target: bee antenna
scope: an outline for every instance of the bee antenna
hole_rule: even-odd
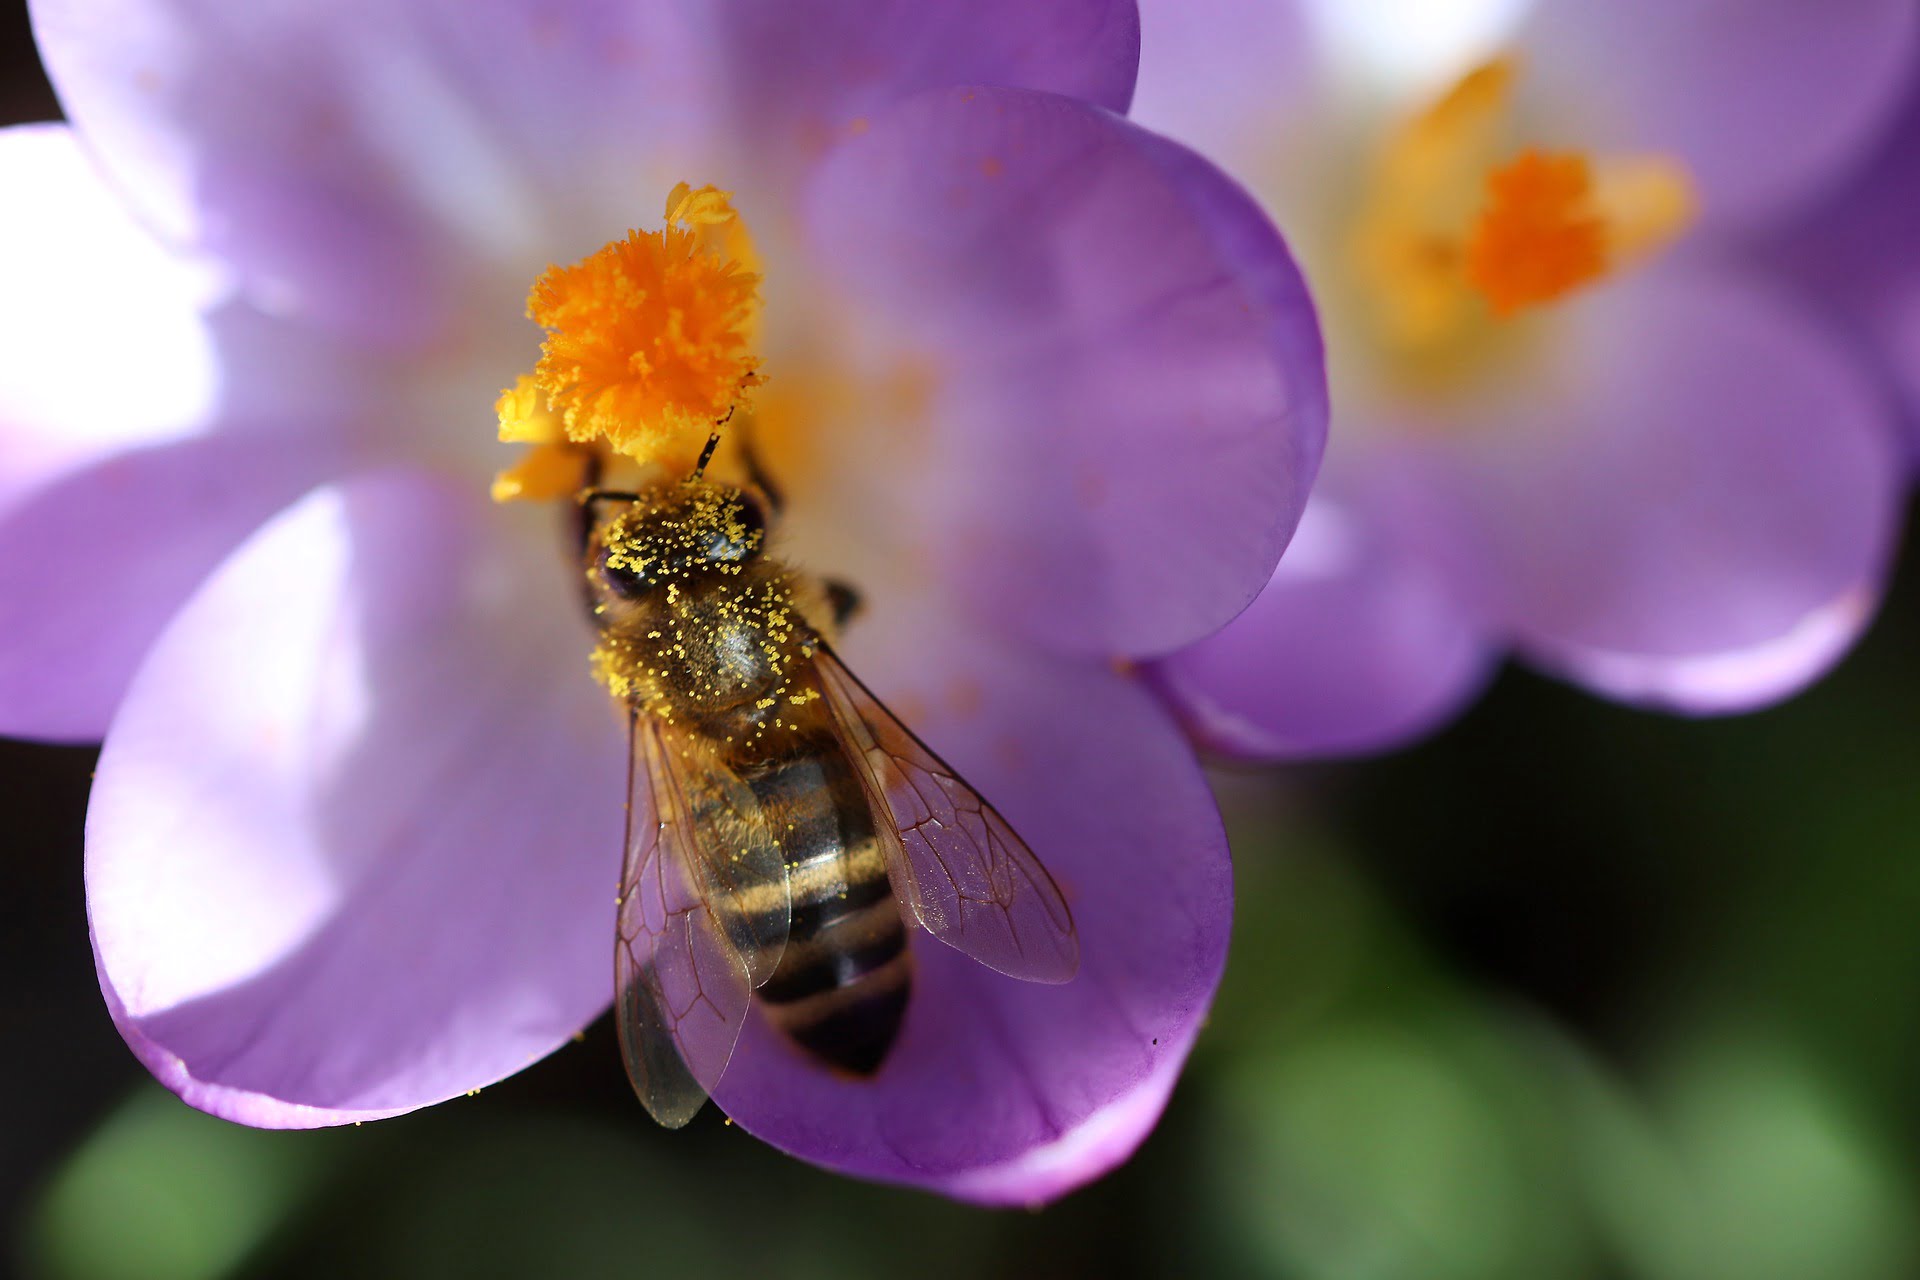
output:
[[[715,422],[711,433],[686,483],[694,483],[701,479],[720,442],[720,429],[728,423],[734,414],[736,408],[730,407],[725,415]]]

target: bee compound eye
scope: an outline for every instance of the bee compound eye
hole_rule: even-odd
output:
[[[610,552],[602,550],[598,565],[600,576],[614,595],[626,599],[636,599],[644,595],[654,584],[649,576],[623,564],[615,564]]]

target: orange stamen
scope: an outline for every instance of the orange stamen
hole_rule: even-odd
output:
[[[1468,235],[1464,267],[1468,284],[1486,298],[1496,316],[1509,316],[1526,307],[1552,301],[1607,273],[1608,224],[1594,203],[1594,187],[1586,157],[1578,153],[1549,154],[1530,150],[1487,176],[1487,203]]]
[[[715,423],[744,403],[747,391],[761,381],[750,336],[757,317],[759,277],[739,261],[752,251],[725,192],[679,184],[667,200],[666,225],[658,232],[631,231],[571,267],[550,267],[534,285],[528,301],[529,316],[550,331],[530,381],[573,443],[605,446],[643,463],[694,457]],[[528,415],[524,384],[500,400],[503,439]]]

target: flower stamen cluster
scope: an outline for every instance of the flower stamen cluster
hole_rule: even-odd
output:
[[[495,499],[558,497],[571,490],[563,482],[584,472],[584,451],[622,455],[637,462],[679,466],[693,459],[714,423],[743,405],[748,392],[762,381],[752,340],[760,302],[751,244],[726,192],[680,183],[669,193],[663,228],[653,232],[632,231],[571,266],[550,266],[535,283],[528,298],[528,316],[549,330],[536,368],[496,402],[501,440],[535,445],[526,459],[495,481]]]
[[[1690,175],[1679,162],[1660,156],[1594,156],[1579,149],[1512,148],[1516,67],[1510,59],[1496,59],[1471,71],[1439,99],[1388,134],[1380,147],[1353,222],[1352,261],[1362,298],[1383,348],[1427,363],[1459,368],[1491,321],[1505,321],[1568,297],[1671,242],[1693,222],[1697,207]]]

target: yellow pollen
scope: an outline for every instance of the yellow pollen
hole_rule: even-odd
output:
[[[1550,155],[1531,150],[1487,175],[1488,202],[1468,236],[1464,265],[1467,282],[1487,300],[1496,316],[1509,316],[1526,306],[1551,301],[1607,273],[1607,225],[1593,203],[1593,185],[1586,156],[1575,153]]]
[[[632,231],[570,267],[551,266],[534,284],[528,300],[528,315],[549,331],[534,373],[499,398],[501,439],[555,444],[552,419],[558,418],[558,435],[577,445],[608,449],[643,463],[690,464],[716,422],[744,403],[748,391],[761,381],[752,339],[760,302],[751,244],[726,192],[678,184],[666,200],[665,225],[659,232]]]

